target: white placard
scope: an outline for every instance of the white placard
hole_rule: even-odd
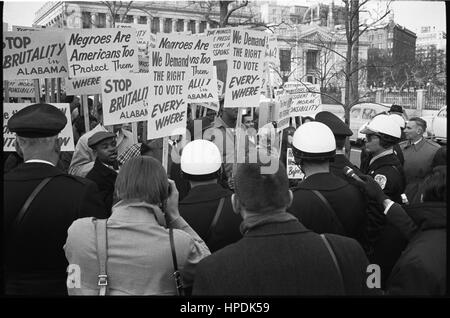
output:
[[[68,77],[68,66],[64,41],[65,31],[54,30],[52,31],[3,32],[3,73],[4,79],[14,80],[17,79],[33,79],[59,77]]]
[[[117,72],[139,72],[138,59],[138,51],[136,37],[136,31],[133,29],[122,28],[120,29],[111,28],[107,29],[79,29],[67,31],[65,39],[67,48],[67,58],[69,66],[69,77],[92,77]]]
[[[247,30],[240,28],[232,28],[232,41],[230,49],[230,58],[227,62],[227,77],[226,81],[224,107],[259,107],[259,103],[260,97],[263,72],[263,62],[265,58],[266,48],[266,44],[268,40],[268,35],[264,32]]]
[[[148,107],[150,78],[149,74],[118,73],[101,76],[103,117],[104,125],[112,125],[143,121],[147,120],[148,114]]]
[[[33,27],[25,26],[21,26],[13,25],[12,27],[12,31],[16,32],[31,31],[42,31],[44,28],[41,26],[31,26]]]
[[[95,77],[91,77],[73,78],[72,79],[68,78],[65,79],[65,83],[66,95],[92,95],[101,93],[101,83],[100,76]]]
[[[211,29],[207,30],[207,36],[213,38],[213,43],[212,52],[214,61],[219,60],[227,60],[230,55],[231,36],[231,32],[232,28],[220,28],[216,29]]]
[[[322,111],[321,98],[320,93],[314,93],[316,92],[320,92],[320,88],[319,85],[315,85],[308,83],[286,83],[284,86],[284,90],[277,90],[275,93],[276,97],[282,94],[288,94],[292,99],[290,114],[291,117],[296,116],[313,116],[318,112]]]
[[[277,126],[277,130],[278,132],[284,129],[289,126],[290,114],[292,98],[289,95],[285,94],[284,95],[280,95],[276,97],[275,102],[275,108],[277,112],[276,114]]]
[[[195,38],[184,35],[159,33],[157,36],[157,44],[155,49],[151,51],[150,84],[149,114],[148,125],[148,139],[152,139],[174,135],[178,135],[180,130],[185,131],[186,126],[188,83],[188,73],[190,70],[190,65],[189,56],[195,42]]]
[[[292,148],[287,148],[287,158],[286,167],[287,171],[288,179],[303,179],[304,175],[300,168],[295,162],[292,150]]]
[[[15,152],[15,133],[10,132],[7,126],[8,121],[10,117],[18,111],[35,103],[3,103],[3,112],[4,118],[3,123],[4,127],[3,132],[4,137],[4,142],[3,151],[8,152]],[[59,134],[59,138],[61,138],[62,142],[61,151],[74,151],[74,145],[72,125],[71,117],[70,112],[70,104],[66,103],[52,103],[52,105],[58,108],[63,111],[67,119],[67,124]]]
[[[8,87],[9,97],[16,98],[34,98],[35,96],[34,82],[30,80],[18,80],[16,81],[8,81]]]

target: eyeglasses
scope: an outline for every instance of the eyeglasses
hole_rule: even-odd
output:
[[[369,143],[373,138],[373,137],[377,137],[379,139],[381,136],[378,134],[368,134],[367,133],[366,138]]]

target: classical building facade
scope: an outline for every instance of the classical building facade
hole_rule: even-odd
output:
[[[211,20],[219,21],[220,14],[218,6],[208,10],[205,4],[197,1],[163,1],[107,2],[94,1],[90,2],[84,1],[52,1],[45,4],[37,13],[33,24],[48,27],[73,28],[103,28],[114,27],[115,22],[142,24],[149,24],[152,33],[162,32],[166,33],[181,32],[203,33],[207,28],[214,28],[218,25],[207,20],[208,15]],[[230,17],[230,22],[237,23],[241,21],[247,21],[253,18],[255,12],[260,12],[252,3],[236,12]],[[120,8],[118,3],[122,3]]]

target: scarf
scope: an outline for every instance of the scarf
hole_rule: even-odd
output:
[[[291,214],[287,213],[284,209],[282,210],[277,210],[266,213],[256,214],[245,218],[240,225],[240,231],[243,236],[250,230],[259,226],[272,223],[280,223],[287,222],[293,220],[297,220],[297,218]]]

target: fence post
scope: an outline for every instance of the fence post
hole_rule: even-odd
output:
[[[382,98],[381,93],[382,95],[382,89],[377,89],[375,95],[375,101],[376,103],[380,103],[382,102]]]
[[[425,103],[425,89],[419,89],[417,90],[416,109],[416,116],[422,116]]]

